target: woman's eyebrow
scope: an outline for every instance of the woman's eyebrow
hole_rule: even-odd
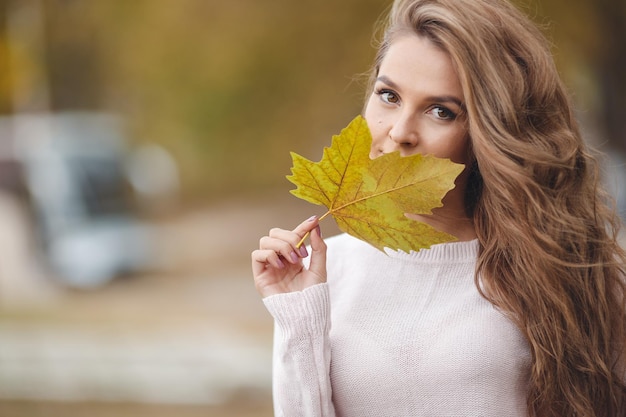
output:
[[[376,80],[382,82],[395,89],[399,89],[399,86],[386,76],[385,75],[381,75],[376,78]]]
[[[463,102],[457,97],[452,95],[438,95],[436,96],[432,96],[428,97],[429,102],[430,101],[442,103],[451,103],[456,104],[459,108],[464,108]],[[388,77],[384,75],[379,76],[375,79],[385,84],[394,89],[398,90],[401,88]]]
[[[446,95],[442,96],[432,96],[428,98],[431,101],[439,103],[452,103],[463,109],[464,105],[461,100],[454,96]]]

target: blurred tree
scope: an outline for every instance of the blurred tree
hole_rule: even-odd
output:
[[[602,116],[607,136],[612,145],[626,155],[626,18],[626,0],[597,0],[593,3],[597,5],[599,18],[603,32],[597,43],[598,59],[591,62],[597,62],[597,71],[602,98],[601,103],[600,115]]]
[[[38,3],[45,14],[44,24],[45,42],[37,60],[20,54],[7,72],[7,59],[0,59],[0,112],[16,111],[15,90],[31,100],[30,108],[37,108],[35,98],[47,97],[52,110],[87,109],[117,112],[126,118],[130,141],[156,142],[169,149],[180,163],[184,196],[191,200],[217,198],[228,192],[261,189],[274,186],[292,188],[283,177],[289,173],[291,149],[312,159],[321,158],[321,147],[362,109],[363,92],[360,74],[368,68],[375,52],[371,45],[373,27],[381,14],[390,4],[390,0],[263,0],[176,0],[0,0],[0,58],[6,58],[6,50],[20,51],[14,41],[7,41],[8,11]],[[602,135],[616,147],[626,150],[626,119],[622,115],[626,102],[625,2],[620,0],[515,0],[548,30],[555,43],[554,51],[567,83],[573,88],[584,118],[603,126]],[[38,65],[42,70],[49,94],[33,94]]]
[[[555,46],[554,51],[566,80],[577,98],[581,114],[587,122],[595,125],[602,138],[593,138],[600,145],[605,145],[626,154],[626,118],[624,114],[626,107],[626,1],[620,0],[531,0],[530,3],[519,0],[529,10],[534,10],[535,19],[541,24],[547,24],[547,32],[554,40]]]
[[[273,0],[262,2],[243,0],[229,2],[180,0],[174,9],[170,0],[153,0],[101,5],[98,14],[114,24],[107,30],[108,45],[104,55],[110,81],[108,106],[133,115],[132,122],[138,137],[163,143],[182,161],[183,176],[188,192],[208,197],[233,190],[251,189],[278,184],[290,188],[284,178],[290,167],[289,150],[321,153],[321,146],[361,109],[361,88],[352,82],[354,75],[366,69],[373,55],[370,43],[373,24],[383,9],[380,0],[308,1]]]
[[[4,55],[2,56],[7,75],[3,77],[7,84],[6,96],[12,112],[25,112],[48,111],[50,107],[49,96],[48,66],[45,60],[46,39],[44,31],[45,25],[45,13],[42,6],[42,0],[1,0],[0,5],[4,19],[0,38],[6,42],[3,49]]]
[[[12,108],[11,103],[11,87],[12,83],[10,77],[11,77],[10,68],[7,35],[7,10],[3,3],[4,0],[0,0],[0,114],[6,114],[10,113]]]
[[[101,46],[104,41],[97,37],[100,24],[98,17],[89,14],[94,11],[89,1],[67,0],[46,0],[42,2],[46,18],[45,33],[47,46],[46,51],[51,108],[56,111],[81,109],[82,110],[97,110],[102,108],[103,90],[103,82],[100,72],[103,68],[100,62],[102,57]]]

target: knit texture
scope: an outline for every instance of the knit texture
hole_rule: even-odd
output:
[[[474,275],[478,250],[478,241],[448,243],[434,246],[427,250],[409,253],[389,251],[385,254],[363,242],[345,234],[328,239],[328,283],[314,286],[300,292],[276,295],[263,299],[275,322],[273,390],[276,416],[294,417],[315,416],[364,417],[421,416],[436,417],[519,417],[526,416],[526,393],[530,364],[530,354],[526,341],[512,322],[479,294],[475,286]]]

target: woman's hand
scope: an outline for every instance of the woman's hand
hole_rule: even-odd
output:
[[[321,237],[317,216],[314,216],[300,224],[292,231],[275,228],[269,231],[269,236],[265,236],[260,239],[260,248],[252,252],[252,267],[255,285],[259,293],[264,297],[276,294],[299,291],[309,287],[326,281],[326,245]],[[311,252],[310,264],[308,270],[303,266],[302,259],[308,256],[306,248],[302,245],[298,250],[297,245],[307,232],[310,232]]]

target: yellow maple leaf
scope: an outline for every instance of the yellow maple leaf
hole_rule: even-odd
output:
[[[371,244],[380,250],[388,248],[407,252],[429,247],[434,244],[457,240],[453,236],[437,230],[427,224],[407,218],[405,213],[430,214],[432,209],[442,205],[441,201],[445,194],[454,187],[454,181],[463,169],[463,165],[454,163],[449,160],[419,154],[403,157],[397,152],[386,154],[374,159],[369,158],[372,138],[364,117],[358,116],[338,135],[333,136],[331,146],[324,148],[322,160],[313,162],[295,153],[291,153],[293,163],[292,174],[286,178],[298,187],[290,192],[300,198],[312,203],[326,206],[328,210],[319,220],[331,214],[341,230]]]

